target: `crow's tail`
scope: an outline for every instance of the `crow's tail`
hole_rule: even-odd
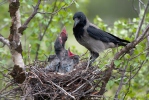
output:
[[[122,39],[117,43],[119,47],[120,46],[125,46],[129,43],[131,43],[129,41]]]

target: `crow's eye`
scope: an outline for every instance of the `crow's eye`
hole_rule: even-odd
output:
[[[83,17],[81,16],[78,17],[79,19]]]

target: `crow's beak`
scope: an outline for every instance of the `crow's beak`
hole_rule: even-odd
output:
[[[76,25],[81,21],[77,18],[75,18],[74,21],[74,26],[72,27],[76,27]]]

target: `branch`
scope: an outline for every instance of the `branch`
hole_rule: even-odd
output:
[[[9,47],[10,47],[9,40],[5,39],[0,33],[0,42],[4,43],[3,44],[8,46]]]
[[[37,13],[37,12],[39,8],[39,6],[41,2],[41,0],[38,0],[38,1],[35,7],[33,7],[34,11],[33,12],[30,16],[25,22],[19,29],[19,33],[22,33],[27,27],[27,26],[29,23]]]
[[[128,44],[118,52],[115,54],[114,58],[111,62],[107,69],[105,71],[105,78],[103,80],[101,88],[99,94],[102,95],[104,94],[106,85],[108,82],[112,74],[112,73],[114,66],[114,61],[118,59],[119,59],[120,56],[126,53],[130,50],[132,49],[139,43],[148,36],[149,36],[149,31],[148,33],[149,29],[149,24],[148,24],[145,30],[142,35],[140,35],[137,39],[132,42]]]
[[[114,99],[114,100],[118,100],[118,96],[120,91],[121,90],[123,85],[123,81],[124,79],[127,66],[128,65],[126,65],[122,73],[121,80],[119,84],[119,86],[115,94]],[[127,62],[127,64],[128,64],[128,63]]]
[[[44,14],[49,14],[53,15],[57,14],[60,10],[65,9],[71,6],[75,1],[76,0],[72,0],[72,1],[68,6],[64,6],[67,4],[65,4],[59,9],[53,12],[39,12],[37,13]]]
[[[43,35],[41,34],[39,34],[39,40],[42,41],[43,37],[44,37],[49,26],[52,21],[52,20],[54,16],[55,15],[51,15],[50,20],[48,22],[48,24],[47,24],[43,33]],[[38,52],[40,48],[40,44],[37,44],[37,48],[35,58],[36,61],[38,58]],[[53,13],[55,11],[56,5],[57,0],[56,0],[53,8]]]
[[[50,81],[51,82],[47,81],[48,82],[52,84],[58,88],[63,92],[65,92],[63,93],[69,96],[75,100],[76,100],[76,98],[70,94],[58,85],[57,86],[54,82]]]
[[[53,18],[55,14],[57,14],[60,10],[65,9],[71,6],[75,1],[76,0],[72,0],[72,2],[67,6],[65,6],[65,4],[59,9],[55,11],[56,5],[57,0],[56,0],[54,5],[53,10],[51,13],[43,12],[38,12],[36,13],[45,14],[51,14],[50,20],[48,22],[48,24],[47,24],[43,33],[43,35],[39,34],[39,40],[42,41],[43,37],[44,37],[49,26],[52,21]],[[40,44],[37,44],[37,48],[35,58],[36,61],[38,58],[38,52],[40,49]]]
[[[9,7],[10,16],[12,20],[12,22],[11,20],[12,24],[10,28],[10,33],[9,37],[10,49],[12,56],[12,60],[13,58],[14,65],[18,65],[20,67],[24,69],[24,63],[22,55],[22,51],[21,38],[21,34],[18,33],[18,29],[21,25],[20,17],[20,13],[19,8],[20,4],[19,0],[15,0],[14,2],[14,0],[10,0]]]
[[[24,74],[25,69],[25,65],[23,60],[22,53],[23,49],[22,51],[21,38],[22,34],[20,34],[18,30],[21,25],[20,15],[20,11],[19,10],[20,4],[19,0],[9,0],[9,11],[11,19],[12,24],[10,28],[10,34],[8,40],[9,38],[9,43],[10,47],[9,47],[12,57],[13,63],[14,61],[14,66],[12,72],[11,70],[10,74],[14,79],[15,82],[19,83],[23,83],[26,77],[25,76],[25,72]]]
[[[138,37],[142,26],[145,18],[145,14],[146,15],[149,4],[149,0],[146,7],[142,18],[137,29],[135,39],[139,38]]]

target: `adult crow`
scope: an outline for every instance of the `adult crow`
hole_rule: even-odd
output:
[[[125,46],[129,43],[130,43],[129,41],[122,39],[120,39],[120,38],[113,35],[100,29],[96,26],[94,24],[90,23],[86,16],[85,17],[84,13],[80,12],[76,12],[73,17],[74,23],[73,29],[73,33],[76,39],[79,43],[85,47],[90,51],[91,57],[90,56],[87,67],[88,70],[88,66],[99,56],[99,52],[103,51],[104,50],[109,48],[113,48],[119,46]]]

